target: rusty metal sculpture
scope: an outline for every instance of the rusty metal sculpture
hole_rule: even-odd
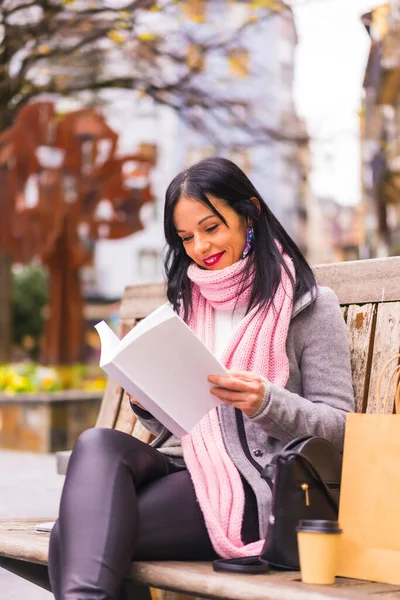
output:
[[[73,112],[59,119],[51,102],[35,102],[24,107],[17,117],[13,126],[0,135],[0,183],[1,189],[0,252],[8,252],[16,262],[26,262],[38,257],[48,269],[50,282],[49,316],[43,340],[41,358],[44,363],[67,364],[80,359],[84,334],[83,301],[79,277],[80,268],[90,259],[93,242],[100,238],[121,238],[142,229],[138,213],[143,203],[152,201],[150,177],[156,158],[140,153],[119,158],[116,154],[118,136],[107,124],[103,116],[93,110],[86,109]]]

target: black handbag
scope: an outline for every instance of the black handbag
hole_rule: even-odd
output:
[[[214,561],[214,569],[218,571],[226,571],[248,573],[266,572],[270,565],[282,569],[299,570],[299,559],[296,528],[300,520],[310,519],[337,520],[338,516],[339,497],[342,463],[342,456],[331,443],[324,439],[310,436],[293,440],[263,469],[261,476],[266,480],[272,491],[272,508],[267,529],[266,540],[260,556],[241,559],[221,559]]]

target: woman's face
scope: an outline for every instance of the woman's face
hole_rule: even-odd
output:
[[[223,200],[209,196],[210,201],[226,221],[227,225],[205,205],[192,198],[181,197],[174,208],[174,223],[177,233],[182,240],[183,246],[187,254],[196,264],[205,269],[212,270],[221,270],[237,262],[241,257],[246,244],[246,237],[247,223],[246,218],[238,214]]]

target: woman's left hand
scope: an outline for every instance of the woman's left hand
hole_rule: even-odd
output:
[[[250,417],[256,414],[262,404],[265,392],[264,384],[261,377],[255,373],[236,370],[229,370],[229,376],[210,375],[207,380],[216,386],[211,388],[211,393],[223,401],[241,410],[246,416]]]

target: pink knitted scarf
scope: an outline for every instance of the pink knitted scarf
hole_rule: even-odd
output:
[[[208,532],[215,551],[223,558],[232,558],[260,554],[264,540],[244,545],[241,539],[241,531],[245,500],[240,474],[227,452],[223,441],[217,409],[213,409],[190,433],[182,438],[183,452],[205,520]],[[289,364],[286,352],[286,338],[292,311],[293,288],[286,271],[281,268],[281,281],[271,305],[264,309],[253,308],[238,324],[221,358],[221,362],[229,369],[252,371],[283,387],[287,381],[289,373]],[[188,325],[213,352],[214,346],[214,309],[232,310],[236,306],[240,307],[247,306],[250,296],[253,277],[248,278],[246,287],[241,294],[243,272],[248,258],[222,270],[210,271],[201,269],[193,263],[187,271],[192,284],[192,298],[193,310]],[[291,260],[284,254],[285,262],[293,276],[294,268]]]

